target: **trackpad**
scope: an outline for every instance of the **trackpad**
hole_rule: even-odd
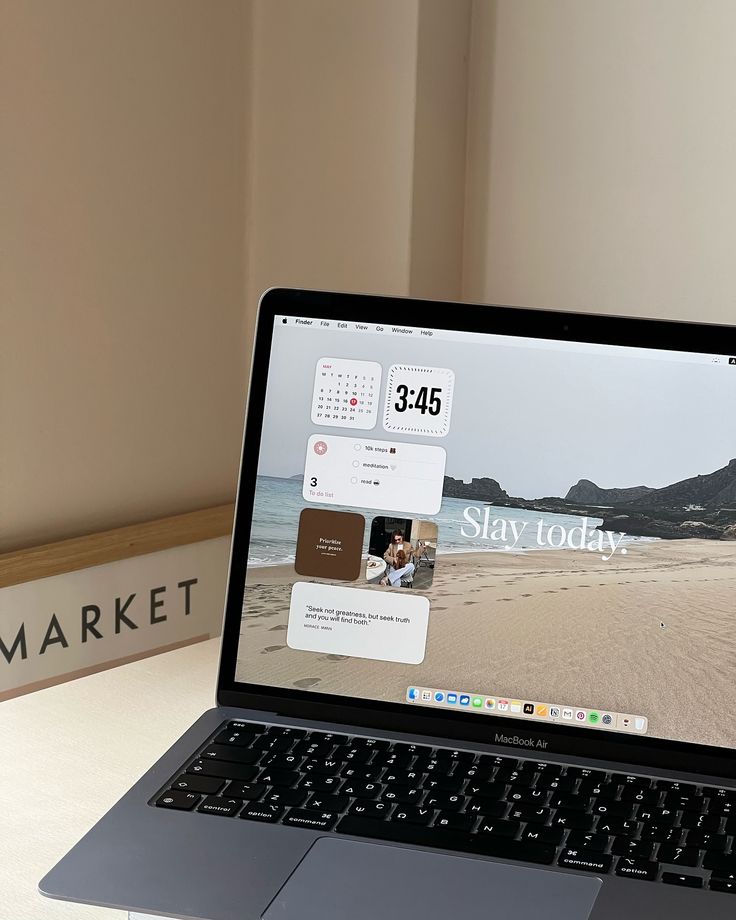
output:
[[[486,860],[336,838],[318,838],[263,914],[263,920],[329,920],[346,917],[355,920],[438,920],[473,918],[493,920],[587,920],[602,883],[601,879],[493,862]]]

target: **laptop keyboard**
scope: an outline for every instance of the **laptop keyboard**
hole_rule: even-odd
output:
[[[161,807],[476,854],[675,885],[736,893],[736,789],[711,787],[539,761],[287,727],[231,720],[187,763],[150,804]]]

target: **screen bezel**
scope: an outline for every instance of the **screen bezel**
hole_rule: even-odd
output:
[[[421,316],[426,328],[533,337],[543,339],[699,353],[736,354],[736,327],[580,313],[369,295],[273,288],[263,294],[258,311],[232,540],[217,690],[217,704],[272,712],[292,717],[358,725],[373,729],[439,736],[449,739],[499,744],[496,732],[532,741],[534,746],[524,747],[531,755],[549,752],[600,758],[718,776],[736,776],[736,752],[732,749],[670,740],[603,732],[573,726],[533,723],[525,720],[459,711],[445,714],[433,708],[235,681],[241,615],[273,328],[275,315],[376,323],[390,325],[411,306],[411,316]]]

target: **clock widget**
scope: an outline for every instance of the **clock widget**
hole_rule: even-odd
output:
[[[430,437],[444,437],[449,431],[455,376],[452,370],[443,368],[396,364],[389,369],[383,416],[384,430]]]

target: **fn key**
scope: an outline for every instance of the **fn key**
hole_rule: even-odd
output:
[[[154,804],[159,807],[181,810],[192,810],[199,801],[201,796],[192,792],[188,792],[177,790],[171,790],[161,795]]]

